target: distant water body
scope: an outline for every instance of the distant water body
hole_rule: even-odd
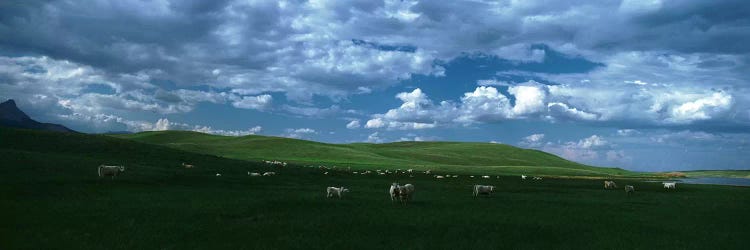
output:
[[[742,186],[750,186],[750,179],[746,178],[733,178],[711,177],[703,177],[701,178],[688,178],[680,179],[681,183],[700,184],[708,184],[721,185]]]

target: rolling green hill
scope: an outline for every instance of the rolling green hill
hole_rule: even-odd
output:
[[[154,131],[134,134],[112,135],[114,137],[134,140],[140,142],[165,146],[192,152],[197,152],[235,159],[256,161],[265,160],[281,160],[306,165],[334,165],[358,168],[412,168],[422,170],[430,169],[449,172],[503,174],[536,174],[590,176],[603,175],[636,175],[623,169],[593,167],[566,160],[554,155],[536,150],[524,149],[502,144],[463,142],[400,142],[380,144],[361,143],[345,144],[331,144],[287,138],[252,135],[240,137],[219,136],[187,131]]]
[[[0,175],[8,177],[18,176],[19,178],[7,178],[8,181],[21,181],[20,178],[32,178],[36,180],[68,178],[79,178],[86,175],[89,180],[96,180],[96,167],[101,164],[114,165],[126,165],[125,179],[132,178],[152,179],[171,178],[184,174],[184,170],[181,166],[181,162],[188,162],[201,167],[190,170],[190,174],[205,175],[209,176],[218,172],[229,174],[241,174],[251,170],[263,171],[270,168],[257,163],[223,158],[211,155],[193,153],[161,146],[136,142],[103,135],[92,135],[73,133],[63,133],[0,127],[0,161],[3,165],[0,169]]]
[[[615,178],[619,185],[635,185],[637,193],[628,195],[621,190],[603,190],[601,180],[560,178],[545,178],[541,181],[521,179],[515,176],[486,179],[468,177],[437,179],[429,175],[359,175],[337,170],[327,174],[315,168],[279,167],[191,152],[107,136],[0,128],[0,241],[3,249],[368,249],[503,249],[746,249],[744,242],[750,217],[745,216],[750,199],[750,189],[743,187],[683,184],[676,190],[664,190],[660,183],[631,178]],[[268,140],[286,144],[304,143],[341,152],[346,149],[379,159],[395,159],[432,162],[431,149],[458,156],[472,151],[454,143],[410,143],[334,145],[267,137],[228,138],[197,134],[189,137],[194,142],[233,140]],[[387,192],[392,182],[410,183],[418,187],[413,200],[407,203],[392,202]],[[96,168],[99,164],[126,165],[126,173],[113,179],[97,177]],[[570,163],[561,167],[534,166],[549,174],[596,169]],[[474,184],[495,185],[498,191],[484,197],[472,197],[472,188]],[[325,191],[328,186],[343,186],[352,190],[342,198],[326,198]],[[247,171],[275,171],[279,175],[264,177],[248,177]],[[493,166],[468,166],[446,165],[451,171],[459,168],[492,170]],[[182,133],[162,132],[165,144]],[[186,169],[179,165],[183,161],[194,164],[196,168]],[[514,148],[500,145],[496,150],[507,147],[509,156]],[[513,166],[530,172],[530,166]],[[481,153],[471,158],[481,162]],[[411,156],[389,153],[409,152]]]

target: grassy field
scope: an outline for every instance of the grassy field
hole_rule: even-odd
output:
[[[502,144],[455,142],[402,142],[379,144],[362,143],[346,144],[330,144],[286,138],[251,135],[240,137],[219,136],[187,131],[157,131],[113,136],[145,143],[160,145],[187,151],[205,153],[235,159],[255,161],[268,160],[281,160],[304,165],[334,165],[365,169],[377,168],[431,170],[477,174],[523,174],[586,176],[643,176],[649,174],[632,172],[621,169],[594,167],[572,162],[542,151],[519,148]]]
[[[717,177],[740,178],[750,178],[750,170],[699,170],[695,171],[682,171],[688,177]]]
[[[523,181],[515,176],[502,176],[498,179],[472,179],[465,176],[455,179],[437,180],[428,176],[363,176],[340,172],[323,175],[319,169],[299,167],[275,168],[248,162],[186,152],[159,146],[101,136],[0,129],[0,248],[5,249],[394,249],[496,249],[500,248],[555,249],[746,249],[745,241],[750,235],[748,210],[750,188],[703,185],[680,185],[677,191],[664,191],[658,183],[641,182],[631,179],[617,180],[620,186],[631,184],[636,186],[636,194],[628,196],[621,190],[603,190],[600,180],[546,178],[541,181]],[[409,204],[393,204],[387,194],[390,182],[412,183],[417,187],[414,201]],[[113,180],[96,178],[95,167],[101,163],[127,165],[126,174]],[[499,191],[491,197],[472,198],[470,186],[477,183],[497,185]],[[352,189],[344,199],[324,199],[324,187],[342,185]],[[246,171],[277,171],[279,175],[271,177],[248,177]],[[178,165],[183,161],[195,164],[195,169],[184,169]]]

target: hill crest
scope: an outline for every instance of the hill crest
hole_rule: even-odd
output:
[[[511,145],[490,143],[437,141],[423,142],[395,142],[378,144],[368,143],[333,144],[288,138],[254,135],[236,137],[206,134],[189,131],[152,131],[126,135],[111,135],[116,137],[165,146],[193,152],[205,153],[235,159],[256,161],[265,160],[280,160],[305,165],[332,165],[371,168],[399,168],[460,170],[512,168],[514,172],[529,172],[539,168],[556,168],[568,171],[616,174],[631,173],[622,169],[594,167],[570,161],[555,155],[537,150],[519,148]]]

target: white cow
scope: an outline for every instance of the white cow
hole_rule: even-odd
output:
[[[617,186],[615,182],[613,181],[604,181],[604,188],[607,189],[612,189],[617,188]]]
[[[100,177],[107,176],[111,176],[113,180],[115,178],[114,177],[125,171],[125,167],[123,166],[113,166],[102,165],[98,166],[98,176]]]
[[[222,175],[220,173],[216,173],[216,176],[219,177]]]
[[[663,185],[665,189],[676,189],[676,182],[664,182]]]
[[[261,176],[261,174],[256,172],[248,172],[249,174],[249,176],[258,177],[256,176]]]
[[[445,177],[440,175],[436,175],[435,178],[438,179],[444,179]]]
[[[525,175],[521,175],[521,179],[524,180],[526,180],[527,176]]]
[[[342,198],[343,194],[347,192],[349,192],[349,190],[343,187],[338,187],[340,188],[334,187],[328,187],[327,190],[327,198],[332,198],[330,197],[337,196],[338,198]]]
[[[473,194],[475,197],[479,195],[480,194],[484,194],[489,195],[495,191],[495,186],[481,185],[474,185],[473,188]]]
[[[392,183],[391,187],[390,187],[389,191],[391,198],[392,202],[398,200],[396,199],[400,197],[400,192],[399,194],[400,189],[400,185],[397,183]]]
[[[410,184],[406,184],[404,185],[399,187],[399,193],[401,202],[409,202],[412,198],[415,191],[415,189],[414,185]]]
[[[628,195],[634,193],[634,187],[631,185],[626,185],[625,188],[626,195],[627,193]]]
[[[487,179],[491,178],[489,177],[491,176],[485,176],[487,175],[483,176],[482,177],[482,178]]]
[[[187,164],[183,162],[182,165],[184,168],[194,168],[194,165],[188,164]]]
[[[275,172],[265,172],[261,175],[266,176],[272,176],[276,174]]]

